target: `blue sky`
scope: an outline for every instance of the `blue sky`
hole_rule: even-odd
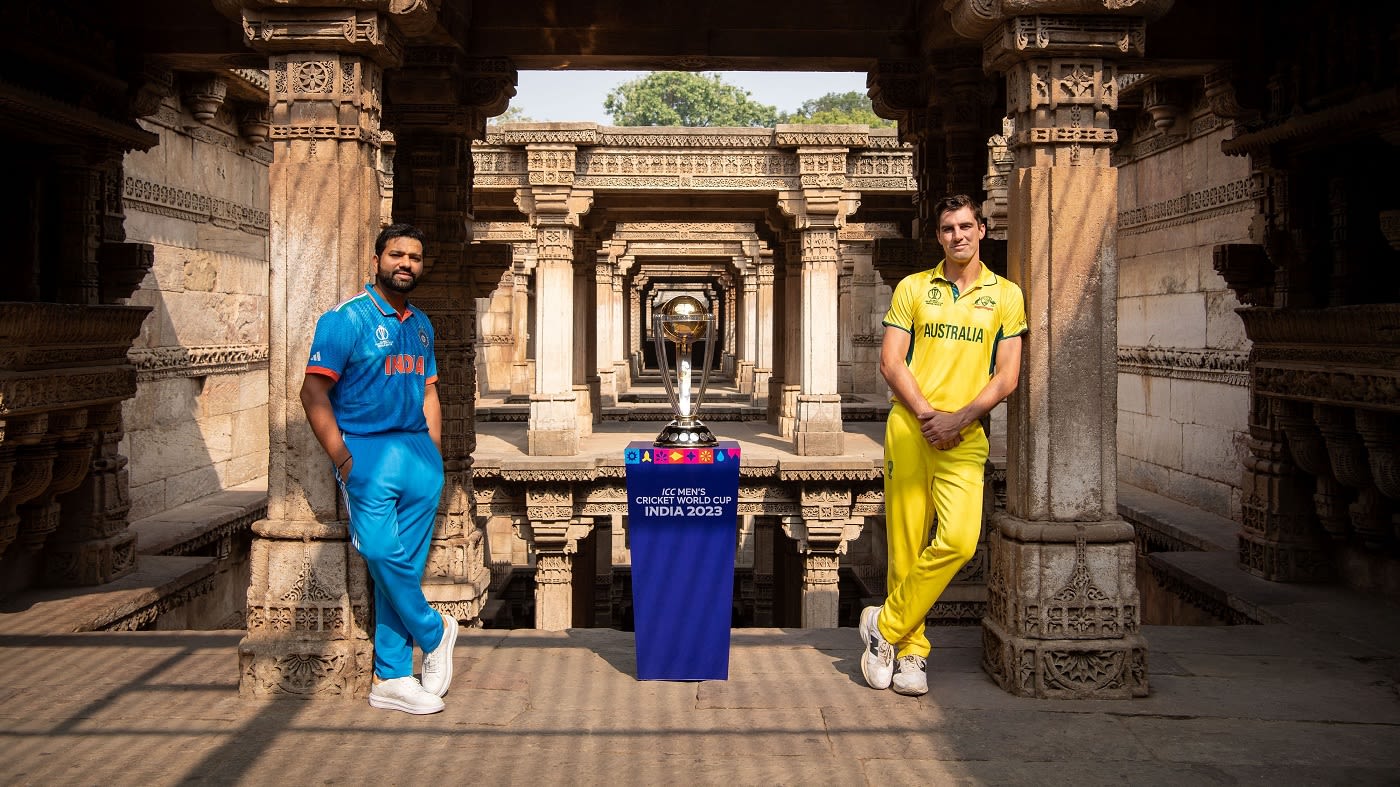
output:
[[[521,71],[519,75],[516,95],[511,101],[511,106],[519,107],[526,116],[539,121],[590,121],[608,124],[612,121],[603,108],[604,97],[617,85],[649,73],[641,71]],[[719,72],[725,82],[746,89],[757,102],[776,106],[779,111],[793,111],[804,101],[834,92],[865,91],[866,73],[830,72]]]

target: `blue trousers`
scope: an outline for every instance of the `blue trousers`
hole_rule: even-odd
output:
[[[428,604],[422,589],[422,579],[444,480],[442,458],[427,432],[398,432],[367,436],[343,435],[354,461],[348,478],[338,477],[349,516],[351,542],[364,559],[374,583],[374,674],[384,680],[412,675],[413,644],[425,652],[437,647],[445,631],[441,615]]]

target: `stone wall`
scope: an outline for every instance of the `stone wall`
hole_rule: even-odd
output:
[[[248,136],[227,104],[206,121],[196,119],[178,97],[169,97],[155,114],[140,121],[161,139],[149,152],[133,152],[124,158],[127,238],[154,245],[156,262],[130,303],[152,307],[130,356],[138,370],[138,394],[124,404],[125,437],[120,451],[130,457],[131,519],[156,514],[208,494],[267,475],[268,462],[268,165],[272,155],[264,140]]]
[[[1249,404],[1246,363],[1249,344],[1236,310],[1240,303],[1212,267],[1212,251],[1217,244],[1247,242],[1254,201],[1248,160],[1221,154],[1219,144],[1231,134],[1226,124],[1199,104],[1197,109],[1167,115],[1142,113],[1143,119],[1119,151],[1118,294],[1118,468],[1119,480],[1239,521],[1241,470]]]

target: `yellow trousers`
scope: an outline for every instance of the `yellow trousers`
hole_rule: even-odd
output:
[[[912,654],[927,657],[932,649],[924,631],[926,615],[962,566],[973,556],[981,531],[985,465],[989,445],[981,424],[976,422],[963,431],[963,442],[949,451],[934,449],[921,434],[919,420],[898,402],[892,406],[887,423],[884,446],[885,471],[884,488],[887,540],[887,597],[877,621],[882,635],[895,646],[897,658]],[[936,513],[937,531],[929,541]]]

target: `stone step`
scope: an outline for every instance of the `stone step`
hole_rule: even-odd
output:
[[[0,603],[0,635],[13,636],[112,630],[139,630],[150,627],[162,614],[211,589],[218,562],[215,557],[197,557],[138,555],[135,571],[101,587],[60,588],[27,590]]]
[[[108,630],[140,630],[150,628],[202,628],[220,621],[197,620],[211,610],[240,605],[237,596],[246,593],[246,575],[232,569],[230,558],[246,562],[251,523],[267,515],[266,479],[258,479],[132,522],[128,528],[136,534],[137,561],[135,571],[106,585],[91,587],[30,589],[0,602],[0,635],[21,635]]]

